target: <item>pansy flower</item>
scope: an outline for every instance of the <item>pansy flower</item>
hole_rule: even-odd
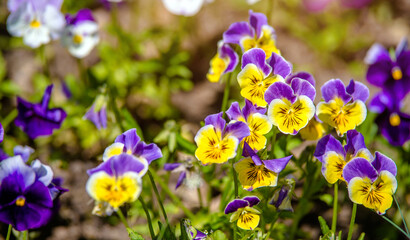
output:
[[[390,56],[389,51],[379,44],[374,44],[368,51],[365,61],[369,66],[366,76],[367,81],[372,84],[379,87],[383,90],[395,95],[397,99],[402,100],[410,90],[410,52],[407,48],[407,40],[403,40],[397,47],[393,58]]]
[[[342,136],[349,130],[355,129],[359,125],[365,120],[367,113],[365,103],[369,96],[369,89],[362,83],[351,80],[347,88],[340,79],[332,79],[325,83],[321,88],[322,96],[325,102],[321,102],[317,105],[316,112],[319,119],[324,122],[335,128],[339,136]]]
[[[34,151],[35,150],[28,146],[22,146],[18,145],[13,148],[14,157],[15,156],[19,156],[24,160],[22,161],[27,162],[30,156]],[[1,150],[0,158],[0,162],[10,157],[10,156],[2,151]]]
[[[198,13],[204,3],[209,2],[211,1],[209,0],[162,0],[163,3],[165,8],[171,13],[177,15],[188,16],[186,17],[192,16]]]
[[[18,115],[14,121],[15,125],[21,128],[30,138],[34,139],[41,136],[51,135],[54,129],[59,129],[62,123],[67,116],[64,110],[60,108],[49,109],[48,106],[51,96],[53,85],[49,85],[46,89],[43,96],[41,103],[31,103],[19,97],[17,99],[17,105]]]
[[[192,189],[198,188],[201,186],[202,182],[201,176],[200,175],[193,165],[191,159],[182,162],[172,163],[168,163],[164,164],[164,169],[165,171],[169,171],[177,173],[179,173],[179,175],[175,189],[177,189],[183,184],[187,186],[189,188],[194,188]]]
[[[292,68],[291,64],[282,57],[274,53],[272,55],[266,62],[265,59],[265,52],[257,48],[256,49],[252,49],[244,53],[242,57],[242,69],[237,78],[241,91],[241,95],[259,107],[266,107],[267,103],[264,97],[266,90],[275,82],[282,81],[283,83],[286,77],[290,75]]]
[[[62,37],[62,43],[74,57],[79,58],[83,58],[88,55],[91,51],[99,42],[98,25],[92,14],[91,10],[87,9],[81,9],[74,15],[66,14],[66,25]]]
[[[326,132],[326,127],[320,120],[319,121],[315,115],[309,122],[306,127],[300,130],[300,135],[302,139],[307,140],[317,140],[321,139]]]
[[[207,79],[211,82],[219,82],[219,81],[224,74],[234,71],[238,63],[239,59],[239,58],[236,52],[227,44],[222,41],[218,41],[218,47],[217,54],[211,59],[210,64],[210,68],[207,75]]]
[[[196,229],[196,228],[192,226],[190,220],[188,219],[183,219],[182,221],[184,226],[186,230],[186,234],[187,234],[189,239],[192,240],[203,240],[207,239],[207,233],[205,232],[200,231]]]
[[[397,188],[397,181],[395,177],[397,173],[397,168],[395,162],[386,156],[376,151],[374,159],[371,163],[367,159],[361,158],[356,158],[347,163],[343,171],[343,177],[348,183],[348,190],[350,199],[355,203],[362,204],[366,207],[374,210],[379,214],[383,214],[391,207],[393,200],[392,196],[395,192]]]
[[[373,158],[371,154],[367,148],[364,142],[364,137],[360,133],[355,130],[351,130],[347,132],[346,142],[347,142],[345,146],[342,146],[342,144],[330,134],[326,136],[319,140],[315,151],[314,155],[322,164],[322,173],[325,178],[329,183],[333,184],[340,180],[344,181],[343,174],[343,170],[346,164],[353,159],[359,157],[371,161]]]
[[[52,175],[51,169],[45,167],[40,163],[34,163],[32,167],[26,165],[20,156],[15,156],[0,162],[0,221],[13,226],[13,228],[19,231],[23,231],[44,226],[49,220],[53,212],[53,198],[48,187],[51,183]]]
[[[86,113],[83,118],[89,120],[94,123],[94,125],[99,129],[108,127],[107,126],[107,110],[106,112],[107,104],[107,100],[104,96],[100,95],[96,99],[92,105]]]
[[[245,99],[245,105],[241,110],[238,103],[239,102],[234,102],[226,112],[230,120],[241,121],[247,124],[250,130],[250,135],[244,138],[241,143],[243,144],[245,142],[253,149],[258,151],[265,148],[267,140],[264,135],[270,132],[272,125],[269,120],[267,116],[265,115],[266,109],[262,108],[258,108],[249,101]]]
[[[273,28],[268,25],[267,19],[265,15],[261,13],[254,13],[251,9],[249,12],[249,22],[239,22],[233,23],[223,35],[223,39],[225,43],[235,44],[239,44],[244,52],[245,52],[253,48],[258,48],[262,49],[265,53],[266,58],[270,58],[273,53],[280,54],[280,52],[276,46],[275,32]]]
[[[17,37],[23,37],[24,44],[33,48],[36,48],[43,44],[47,44],[50,40],[54,40],[59,38],[64,27],[65,23],[63,14],[60,11],[62,1],[50,0],[43,1],[8,1],[13,3],[9,7],[13,10],[7,20],[7,29],[10,34]]]
[[[123,154],[113,156],[95,168],[87,171],[89,178],[86,184],[87,193],[96,201],[96,208],[100,208],[102,203],[108,205],[107,209],[111,209],[115,211],[121,206],[126,203],[134,202],[139,196],[142,189],[141,172],[146,171],[146,166],[133,155],[122,153]],[[108,213],[109,216],[110,211]]]
[[[255,196],[248,196],[241,199],[236,199],[230,202],[226,207],[224,212],[227,214],[233,213],[230,218],[230,222],[234,222],[237,221],[237,226],[242,229],[247,230],[254,230],[258,226],[260,219],[260,215],[261,213],[257,210],[252,207],[260,203],[260,199]]]
[[[251,191],[256,188],[269,186],[272,187],[276,186],[277,184],[279,174],[286,166],[292,157],[292,155],[283,158],[267,160],[261,160],[257,154],[245,141],[243,155],[245,158],[235,163],[234,168],[238,174],[238,178],[242,185],[245,190]]]
[[[286,183],[278,190],[277,190],[273,196],[271,201],[268,203],[275,206],[278,212],[279,211],[289,211],[293,212],[293,209],[291,203],[292,196],[295,183],[295,180],[293,178],[287,179],[286,178]]]
[[[153,161],[157,159],[162,157],[162,153],[160,149],[155,143],[147,144],[140,139],[136,132],[136,129],[131,129],[116,137],[114,144],[107,147],[103,155],[103,160],[105,161],[109,160],[113,156],[115,156],[124,153],[129,154],[135,156],[137,160],[138,160],[145,166],[144,170],[140,171],[141,176],[145,175],[148,169],[148,165]]]
[[[205,118],[205,126],[198,131],[194,139],[198,147],[195,152],[195,157],[203,163],[201,164],[217,163],[221,164],[236,156],[237,146],[243,138],[249,136],[250,132],[248,126],[244,123],[240,121],[232,122],[226,124],[226,122],[222,117],[222,112],[220,113],[211,115]]]
[[[374,97],[371,101],[369,105],[369,110],[380,114],[376,117],[375,121],[377,124],[380,132],[389,142],[391,144],[395,146],[401,146],[410,139],[410,115],[401,111],[401,102],[399,101],[388,92],[381,92]]]
[[[298,78],[294,78],[290,85],[283,82],[276,82],[268,88],[265,94],[265,100],[269,103],[268,116],[270,120],[282,133],[296,135],[300,129],[304,128],[313,117],[315,113],[315,107],[312,101],[315,99],[316,93],[315,89],[308,81]]]

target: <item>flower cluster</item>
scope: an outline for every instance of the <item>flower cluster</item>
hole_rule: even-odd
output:
[[[98,32],[98,26],[89,9],[82,9],[77,14],[72,16],[67,14],[65,18],[60,10],[63,0],[47,0],[41,1],[23,0],[19,1],[15,0],[10,0],[8,3],[8,9],[11,13],[7,20],[7,27],[8,31],[12,36],[19,37],[23,37],[24,44],[32,48],[37,48],[42,45],[47,44],[52,40],[62,39],[62,43],[74,57],[81,58],[86,57],[99,41]]]
[[[68,190],[61,187],[61,179],[57,178],[53,178],[53,172],[49,166],[43,164],[38,160],[32,161],[30,166],[25,163],[29,160],[30,153],[34,150],[27,147],[15,147],[15,156],[1,159],[0,164],[0,221],[13,226],[13,228],[19,231],[24,231],[30,229],[38,228],[47,224],[53,215],[58,209],[59,204],[58,199],[60,195]]]
[[[142,188],[142,178],[148,170],[149,164],[153,161],[163,156],[160,150],[155,144],[147,144],[143,142],[137,134],[135,129],[130,129],[117,137],[112,145],[106,148],[103,157],[103,161],[99,166],[88,171],[89,177],[86,186],[87,193],[96,201],[93,213],[97,215],[111,215],[112,211],[117,211],[119,207],[126,203],[134,202],[140,195]]]
[[[366,62],[369,66],[366,76],[369,83],[381,88],[380,92],[374,96],[369,105],[370,110],[379,114],[376,120],[382,135],[394,146],[401,146],[410,139],[410,115],[401,111],[402,105],[404,100],[410,91],[410,50],[407,49],[407,40],[403,40],[397,47],[394,56],[390,56],[389,51],[382,46],[378,44],[373,45],[368,52],[366,58]]]

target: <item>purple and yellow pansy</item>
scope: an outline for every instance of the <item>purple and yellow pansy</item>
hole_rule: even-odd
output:
[[[282,133],[295,135],[303,128],[304,128],[313,117],[315,113],[315,107],[312,101],[315,99],[316,93],[315,88],[307,81],[300,78],[294,78],[290,84],[290,85],[283,82],[276,82],[268,88],[265,94],[265,100],[269,103],[268,116],[273,125],[275,125]]]
[[[365,120],[367,113],[365,103],[369,96],[369,89],[363,84],[353,80],[351,80],[347,88],[340,79],[332,79],[325,83],[321,88],[322,96],[325,102],[321,102],[317,105],[316,112],[319,119],[324,122],[335,128],[339,136],[342,136],[349,130],[355,129],[359,125]]]
[[[224,163],[236,156],[236,152],[238,145],[243,138],[250,135],[250,131],[248,127],[244,122],[238,121],[232,121],[226,125],[226,121],[222,117],[222,112],[220,113],[211,115],[205,118],[205,126],[198,131],[194,139],[198,147],[195,152],[195,157],[203,163],[201,164],[218,163]]]
[[[139,196],[142,190],[141,173],[146,171],[146,165],[134,156],[126,153],[121,153],[110,158],[95,168],[87,171],[89,178],[86,184],[87,193],[96,201],[96,206],[93,212],[98,215],[104,215],[104,213],[108,215],[113,211],[117,211],[119,207],[126,203],[135,201]],[[102,205],[106,206],[105,212],[98,212],[100,210]]]
[[[265,52],[259,48],[255,48],[244,53],[242,57],[242,69],[237,78],[241,91],[241,95],[259,107],[266,107],[267,103],[264,96],[267,89],[274,83],[279,81],[284,82],[286,77],[290,75],[292,68],[291,64],[278,54],[273,53],[269,59],[265,61]]]
[[[264,187],[268,186],[273,187],[277,185],[279,173],[284,169],[292,157],[292,155],[283,158],[267,160],[261,160],[257,154],[245,141],[243,155],[245,158],[235,163],[234,168],[238,174],[238,178],[244,189],[250,191],[260,187]]]
[[[254,48],[258,48],[263,50],[266,54],[266,58],[269,58],[273,53],[280,54],[279,50],[276,46],[275,32],[273,28],[268,25],[267,17],[261,13],[254,13],[251,9],[249,12],[249,22],[239,22],[233,23],[223,35],[223,41],[226,43],[235,44],[239,44],[244,52]]]
[[[258,226],[260,219],[260,215],[261,213],[257,210],[252,207],[260,203],[260,199],[255,196],[248,196],[241,199],[236,199],[228,203],[225,209],[225,214],[233,213],[230,218],[230,222],[237,222],[237,226],[242,229],[247,230],[254,230]]]
[[[356,158],[347,163],[343,171],[343,177],[348,183],[348,190],[350,199],[355,203],[362,204],[366,207],[374,210],[379,214],[385,214],[386,210],[391,207],[393,200],[393,195],[397,188],[397,181],[395,177],[397,173],[397,168],[395,162],[386,156],[376,151],[374,160],[370,162],[366,159],[362,158]]]
[[[239,121],[246,123],[250,130],[250,135],[244,138],[241,143],[242,147],[244,142],[246,142],[253,149],[258,151],[265,148],[267,140],[264,135],[270,132],[272,125],[269,120],[267,116],[265,115],[266,109],[257,107],[253,105],[249,100],[245,100],[245,105],[241,110],[237,101],[232,103],[230,107],[226,112],[230,120]]]
[[[224,74],[234,71],[239,61],[239,58],[236,52],[227,44],[222,41],[218,41],[218,50],[216,55],[211,59],[210,64],[210,68],[207,75],[207,79],[211,82],[219,82],[219,81]]]
[[[314,155],[322,164],[322,173],[325,178],[329,183],[334,184],[339,180],[346,181],[343,177],[343,170],[346,164],[350,161],[355,158],[361,158],[366,159],[370,162],[373,158],[371,154],[365,145],[363,136],[355,130],[351,130],[347,132],[346,143],[345,147],[336,139],[332,135],[328,135],[319,140]]]

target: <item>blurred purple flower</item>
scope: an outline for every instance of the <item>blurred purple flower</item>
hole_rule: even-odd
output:
[[[46,179],[38,175],[35,168],[27,166],[19,155],[6,159],[0,163],[0,217],[0,221],[13,226],[16,230],[21,231],[40,227],[46,225],[52,214],[53,200],[47,185]]]
[[[381,88],[385,92],[390,92],[391,95],[395,97],[397,101],[401,101],[410,91],[410,52],[407,48],[407,41],[405,38],[397,47],[394,56],[390,56],[389,51],[379,44],[374,44],[367,53],[365,61],[369,66],[366,76],[368,82]]]
[[[326,9],[326,8],[331,2],[336,0],[303,0],[303,4],[306,9],[311,12],[321,12]],[[349,8],[353,8],[357,9],[362,8],[368,5],[373,0],[339,0],[340,4],[344,7]]]
[[[376,122],[379,128],[380,133],[389,141],[389,143],[395,146],[401,146],[410,139],[410,115],[405,113],[401,112],[401,102],[396,100],[397,99],[387,92],[381,92],[374,97],[371,101],[369,105],[369,110],[375,112],[379,114],[376,118],[375,122]]]
[[[95,101],[89,109],[84,116],[84,119],[90,120],[99,129],[104,128],[104,130],[107,126],[107,119],[106,104],[106,100],[105,98],[101,96],[102,97],[97,97]]]
[[[51,135],[54,129],[59,129],[62,123],[67,116],[64,110],[60,108],[49,109],[48,106],[51,96],[53,85],[49,85],[46,89],[43,96],[41,103],[31,103],[19,97],[17,99],[17,103],[18,115],[14,122],[19,127],[32,139],[34,139],[40,136],[44,136]]]
[[[3,141],[4,137],[4,129],[1,123],[0,124],[0,143]]]

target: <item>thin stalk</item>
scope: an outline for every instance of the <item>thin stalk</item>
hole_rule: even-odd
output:
[[[164,217],[167,224],[169,225],[169,223],[167,215],[164,207],[158,190],[155,183],[154,178],[150,170],[148,170],[148,175],[150,179],[152,187],[153,187],[155,194],[156,194],[157,200],[160,206]]]
[[[242,148],[239,146],[238,145],[237,155],[234,159],[233,157],[231,161],[232,165],[232,169],[234,184],[234,188],[235,198],[238,198],[239,196],[239,192],[238,183],[237,174],[235,170],[234,165],[236,161],[236,158],[240,158],[242,154]]]
[[[126,130],[123,124],[122,124],[120,112],[117,105],[113,92],[111,92],[110,99],[113,110],[117,124],[119,125],[122,132],[125,132]]]
[[[276,224],[276,220],[278,219],[278,214],[276,214],[274,219],[272,221],[269,229],[266,236],[265,240],[268,240],[270,236],[270,235],[274,228]]]
[[[410,239],[410,235],[409,235],[402,229],[396,224],[388,218],[383,215],[381,215],[382,218],[388,222],[394,227],[402,233],[409,239]]]
[[[237,233],[238,231],[237,222],[232,223],[234,224],[234,228],[233,233],[234,240],[237,240]]]
[[[197,191],[199,202],[200,208],[204,207],[203,206],[203,202],[202,197],[201,190],[198,186]]]
[[[348,236],[347,240],[351,240],[352,238],[353,231],[356,215],[357,209],[357,205],[355,202],[353,205],[351,219],[349,229]]]
[[[273,126],[273,131],[272,129],[273,133],[271,143],[270,159],[274,159],[275,154],[274,153],[276,141],[277,134],[277,130],[275,126]]]
[[[2,123],[4,129],[6,129],[11,122],[16,118],[18,114],[18,110],[16,108],[14,109],[4,118],[3,118],[1,123]]]
[[[338,210],[337,211],[338,205],[338,180],[334,185],[334,196],[333,207],[333,211],[332,224],[331,229],[333,233],[336,233],[337,222],[337,218]]]
[[[232,72],[230,72],[227,76],[226,80],[224,93],[223,98],[222,107],[221,105],[221,110],[223,113],[223,119],[225,116],[225,112],[227,107],[228,99],[229,101],[229,96],[231,81]]]
[[[6,240],[9,240],[11,235],[12,229],[12,225],[10,224],[9,223],[7,235],[6,238]]]
[[[144,201],[143,200],[141,196],[139,199],[139,200],[142,206],[147,218],[149,230],[150,231],[151,239],[155,239],[155,236],[152,224],[152,221],[149,213]]]
[[[164,192],[171,198],[175,205],[177,205],[185,214],[189,219],[194,219],[195,217],[195,215],[187,208],[185,206],[182,202],[169,188],[166,183],[163,182],[161,178],[157,175],[155,171],[151,172],[151,173],[161,187]]]
[[[127,228],[130,228],[126,219],[121,210],[122,209],[118,209],[118,211],[116,211],[116,212],[124,226]]]
[[[410,235],[408,227],[403,214],[398,202],[394,194],[393,197],[393,198],[397,206],[401,216],[403,223],[404,226],[408,236],[409,235]]]

